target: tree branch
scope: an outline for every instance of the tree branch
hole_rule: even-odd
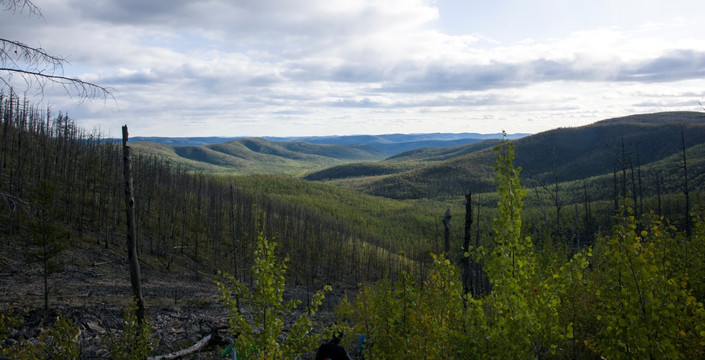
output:
[[[148,360],[169,360],[176,359],[198,352],[204,348],[209,344],[211,340],[212,334],[208,334],[200,340],[190,347],[173,353],[162,355],[157,356],[148,358]]]
[[[62,86],[68,95],[77,94],[81,100],[92,98],[101,97],[106,100],[114,97],[111,90],[102,86],[76,78],[68,77],[63,75],[63,65],[69,63],[66,59],[50,54],[40,47],[35,47],[16,41],[0,38],[0,70],[8,74],[4,76],[0,73],[0,79],[4,85],[11,88],[13,73],[21,76],[28,88],[37,87],[42,95],[47,83],[57,84]],[[0,4],[4,4],[8,0],[0,0]]]
[[[4,11],[9,11],[13,13],[22,12],[26,10],[30,13],[38,16],[43,18],[40,8],[34,4],[31,0],[0,0],[0,6],[4,7]]]
[[[40,218],[46,216],[50,214],[48,210],[40,206],[7,193],[0,193],[0,204],[4,203],[5,207],[9,210],[10,213],[14,213],[18,210],[23,210],[27,215],[31,217]]]
[[[0,71],[5,71],[11,74],[16,73],[21,75],[30,88],[32,84],[32,79],[36,80],[38,85],[43,92],[46,82],[61,85],[70,97],[72,92],[78,94],[79,98],[83,99],[94,98],[101,96],[105,99],[110,98],[114,99],[111,89],[89,82],[84,81],[77,78],[71,78],[66,76],[46,74],[39,72],[19,69],[0,67]],[[11,86],[6,79],[0,77],[7,86]]]

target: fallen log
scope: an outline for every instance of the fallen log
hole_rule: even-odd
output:
[[[212,334],[208,334],[203,338],[190,347],[169,354],[161,355],[153,357],[149,357],[148,360],[169,360],[176,359],[192,354],[201,350],[207,346],[210,342]]]

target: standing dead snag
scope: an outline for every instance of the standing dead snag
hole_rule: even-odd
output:
[[[444,236],[445,244],[445,252],[448,256],[450,252],[450,233],[451,217],[450,208],[448,208],[445,213],[444,217],[442,221],[444,225],[445,229]]]
[[[122,127],[123,143],[124,176],[125,180],[125,198],[127,222],[127,236],[128,258],[130,269],[130,276],[133,293],[137,306],[137,320],[140,325],[144,318],[145,308],[141,289],[139,261],[137,255],[137,246],[133,189],[133,184],[131,158],[130,148],[127,144],[128,138],[128,129],[126,125]]]
[[[462,275],[463,290],[464,294],[472,293],[473,297],[476,295],[476,291],[473,285],[474,282],[473,273],[474,264],[471,259],[470,248],[472,217],[472,193],[470,192],[465,195],[466,201],[466,212],[464,233],[463,252],[463,256],[461,257]]]
[[[686,152],[686,147],[683,124],[682,123],[680,127],[681,131],[681,141],[683,177],[683,190],[685,198],[685,222],[686,234],[689,239],[692,233],[691,228],[692,227],[690,215],[690,203],[688,181],[687,163]]]

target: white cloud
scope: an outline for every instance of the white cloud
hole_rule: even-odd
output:
[[[65,72],[115,89],[119,106],[70,102],[60,91],[51,91],[44,100],[56,109],[66,109],[80,121],[112,128],[116,123],[135,122],[132,132],[141,135],[299,135],[437,131],[435,123],[443,121],[445,131],[499,131],[498,127],[517,132],[538,131],[550,127],[651,110],[693,110],[705,88],[705,45],[695,18],[671,20],[671,15],[653,19],[651,11],[666,11],[650,1],[629,21],[622,6],[598,0],[597,6],[606,13],[605,21],[575,30],[580,18],[567,26],[561,15],[583,12],[597,14],[597,10],[583,6],[575,9],[565,3],[553,9],[555,19],[530,17],[546,14],[530,7],[543,1],[520,5],[513,0],[517,12],[498,16],[500,27],[505,19],[519,20],[511,42],[496,29],[468,25],[468,32],[449,32],[440,3],[418,0],[315,0],[285,1],[265,0],[229,1],[47,0],[41,4],[46,20],[0,13],[0,37],[18,39],[67,57],[71,62]],[[495,6],[477,4],[470,19],[489,27]],[[548,29],[551,24],[569,29],[563,32],[551,29],[544,38],[531,31],[522,32],[519,25],[540,21],[538,28]],[[693,13],[705,13],[705,6],[696,4]],[[677,1],[677,9],[687,4]]]

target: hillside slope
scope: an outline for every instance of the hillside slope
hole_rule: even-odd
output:
[[[464,145],[439,148],[421,148],[408,151],[397,154],[386,159],[386,161],[442,161],[465,155],[492,147],[500,143],[501,139],[497,138],[498,139],[490,139]]]
[[[309,171],[354,161],[366,161],[383,159],[384,154],[366,145],[343,145],[313,144],[301,142],[277,142],[259,138],[244,138],[222,143],[203,145],[188,145],[176,146],[157,143],[141,142],[134,143],[133,146],[137,152],[146,155],[156,155],[193,170],[213,172],[233,172],[249,174],[256,173],[273,173],[297,175]]]
[[[425,167],[425,162],[436,162],[455,158],[478,151],[492,147],[500,143],[500,139],[490,139],[457,146],[434,148],[436,147],[426,147],[403,152],[388,158],[382,161],[353,163],[339,165],[310,173],[305,176],[304,179],[313,181],[328,180],[336,180],[350,178],[368,177],[397,174]]]
[[[559,128],[516,140],[516,164],[522,168],[522,178],[527,185],[548,184],[582,179],[638,167],[664,159],[682,151],[681,133],[684,134],[685,147],[689,148],[705,142],[705,114],[694,112],[667,112],[663,113],[637,115],[605,120],[590,125],[573,128]],[[490,147],[437,162],[436,154],[427,151],[426,156],[400,155],[398,159],[414,159],[417,163],[421,160],[423,165],[394,173],[388,172],[383,176],[357,177],[354,182],[347,183],[370,194],[400,199],[411,198],[454,196],[468,191],[485,192],[494,190],[492,165],[496,156]]]

